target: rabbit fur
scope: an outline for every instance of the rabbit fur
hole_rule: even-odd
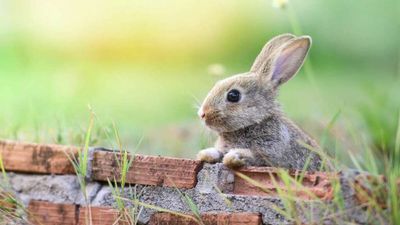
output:
[[[297,37],[291,34],[283,34],[273,38],[265,45],[256,59],[249,72],[236,75],[217,82],[208,94],[197,113],[208,128],[218,133],[218,138],[214,147],[200,151],[197,156],[199,160],[211,163],[222,162],[230,168],[236,168],[244,166],[269,166],[293,169],[319,170],[321,165],[320,157],[312,149],[319,149],[318,144],[308,135],[283,114],[276,99],[280,86],[294,76],[302,65],[311,45],[311,38],[307,36]],[[229,102],[227,96],[229,92],[234,89],[240,93],[240,100],[236,102]]]

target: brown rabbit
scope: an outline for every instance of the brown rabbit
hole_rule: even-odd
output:
[[[317,154],[313,153],[307,145],[315,149],[319,149],[316,142],[290,120],[284,116],[276,99],[279,87],[295,75],[302,65],[311,45],[311,38],[307,36],[296,37],[290,34],[283,34],[272,39],[264,46],[251,68],[250,72],[236,75],[217,82],[207,96],[198,112],[199,117],[205,122],[206,126],[218,133],[218,139],[214,148],[210,148],[200,151],[196,157],[200,160],[211,163],[222,161],[227,167],[234,168],[245,166],[270,166],[294,169],[319,170],[321,160]]]

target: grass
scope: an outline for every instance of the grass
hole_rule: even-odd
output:
[[[175,215],[176,216],[185,218],[190,220],[200,225],[204,225],[203,221],[202,220],[200,211],[197,206],[195,202],[187,195],[183,193],[177,188],[176,189],[176,190],[180,195],[184,202],[189,208],[192,215],[191,215],[187,213],[181,213],[181,212],[153,205],[142,202],[137,198],[132,199],[128,198],[122,197],[119,195],[114,196],[117,202],[122,201],[131,202],[135,207],[139,206],[154,210],[158,212],[163,212]]]
[[[9,106],[9,110],[0,112],[0,138],[9,139],[48,143],[54,143],[78,145],[84,142],[86,127],[82,126],[87,120],[87,102],[91,104],[96,113],[98,122],[93,128],[91,144],[108,147],[113,147],[105,134],[104,129],[113,131],[113,121],[117,122],[121,140],[128,149],[135,148],[138,142],[142,140],[138,153],[184,157],[193,157],[198,149],[212,144],[212,140],[202,136],[202,127],[196,116],[196,110],[193,106],[195,101],[192,95],[201,100],[217,78],[202,75],[201,68],[196,68],[192,73],[194,77],[186,78],[180,86],[172,83],[180,81],[181,77],[176,75],[167,82],[163,80],[158,81],[166,84],[151,88],[148,83],[157,82],[157,77],[145,79],[127,75],[120,79],[133,85],[125,85],[120,82],[107,81],[106,76],[98,76],[100,80],[92,84],[84,79],[81,85],[93,95],[92,99],[79,94],[67,99],[40,89],[36,91],[14,96],[12,90],[1,90],[0,100]],[[394,132],[393,123],[392,108],[399,104],[400,93],[396,92],[397,83],[388,78],[376,79],[373,71],[331,70],[316,67],[317,81],[322,94],[315,99],[315,91],[309,88],[310,84],[304,73],[300,74],[282,88],[280,96],[284,111],[304,128],[316,137],[336,111],[341,108],[341,117],[352,122],[367,135],[373,134],[379,138],[379,130],[385,128],[386,124],[391,127],[387,132]],[[360,115],[360,109],[362,105],[368,105],[368,112],[376,109],[386,115],[378,119],[373,124],[382,124],[383,128],[375,128],[371,122],[364,122],[364,117]],[[368,97],[371,84],[377,94],[390,90],[390,103],[383,105],[370,106],[370,102],[380,101]],[[14,78],[17,90],[23,89],[24,80],[18,77]],[[152,74],[151,69],[131,69],[133,73]],[[335,73],[349,74],[346,80],[335,78]],[[37,100],[27,104],[24,98],[31,98],[27,95],[37,96]],[[32,78],[30,82],[37,86],[43,81]],[[116,93],[113,88],[105,88],[102,92],[102,86],[120,87]],[[152,96],[163,96],[155,102],[151,98]],[[189,68],[178,73],[190,73]],[[228,73],[242,72],[241,68]],[[112,73],[115,68],[110,69],[106,72]],[[46,96],[56,95],[48,100]],[[364,81],[358,83],[361,76]],[[380,85],[372,85],[378,81]],[[369,115],[374,118],[379,115]],[[199,84],[195,88],[192,84]],[[367,123],[372,125],[363,127]]]
[[[374,224],[392,224],[400,224],[399,215],[400,203],[398,199],[400,196],[400,172],[399,168],[400,157],[399,152],[400,114],[397,120],[395,132],[388,133],[390,136],[389,140],[395,143],[393,148],[383,150],[375,145],[373,140],[363,138],[361,133],[357,133],[350,127],[348,127],[355,142],[361,143],[362,149],[357,150],[362,157],[356,157],[351,149],[344,150],[331,142],[335,140],[334,133],[334,128],[339,125],[337,123],[340,119],[340,111],[338,111],[328,123],[321,135],[320,144],[325,149],[330,149],[331,157],[322,151],[320,155],[330,171],[337,171],[343,169],[356,168],[360,171],[365,171],[376,176],[383,175],[387,179],[377,181],[378,177],[371,179],[366,179],[362,180],[363,186],[367,188],[366,190],[355,187],[362,196],[363,201],[361,205],[355,206],[357,208],[362,208],[367,211],[368,221]],[[286,170],[279,171],[279,178],[284,185],[278,183],[272,175],[273,180],[278,196],[282,199],[283,207],[280,205],[273,206],[274,210],[295,224],[302,224],[303,220],[299,215],[300,214],[310,219],[311,223],[319,224],[328,219],[338,222],[343,220],[346,221],[346,213],[353,208],[346,208],[344,202],[344,198],[339,180],[333,176],[331,180],[333,191],[333,197],[332,201],[328,203],[321,201],[306,189],[302,184],[304,175],[302,172],[299,177],[291,177]],[[312,209],[308,210],[303,206],[301,202],[296,201],[297,197],[293,190],[305,192],[317,203],[320,209],[324,210],[326,216],[317,221],[312,218]],[[269,189],[265,188],[263,185],[240,173],[236,173],[236,175],[264,191],[271,194]],[[351,164],[340,159],[346,157],[351,158]],[[385,210],[388,206],[391,210]]]
[[[131,193],[125,193],[126,179],[128,171],[131,166],[135,156],[133,150],[129,152],[125,147],[124,149],[117,129],[114,124],[114,131],[115,139],[117,142],[118,148],[118,152],[115,152],[115,160],[117,163],[117,168],[120,172],[120,176],[114,178],[112,182],[109,178],[108,180],[108,184],[111,190],[113,196],[115,200],[117,208],[119,211],[120,216],[116,223],[123,222],[129,224],[137,224],[141,210],[140,205],[136,204],[130,207],[126,205],[125,201],[122,199],[128,194],[132,198],[137,201],[141,194],[136,192],[136,187],[132,188],[131,185],[129,189]],[[133,193],[132,190],[135,190]]]
[[[327,123],[326,127],[322,130],[320,138],[323,148],[330,149],[331,157],[323,153],[322,157],[331,168],[339,169],[343,168],[354,167],[360,170],[368,171],[372,174],[384,174],[387,178],[387,195],[384,195],[386,205],[396,210],[390,211],[390,219],[394,225],[400,222],[398,211],[400,202],[398,201],[399,191],[398,180],[400,172],[399,166],[400,132],[400,118],[397,119],[395,132],[390,132],[392,138],[388,139],[395,143],[393,149],[383,149],[376,146],[374,140],[363,137],[364,133],[356,132],[354,127],[352,127],[352,123],[348,123],[344,130],[355,143],[360,143],[361,149],[349,149],[346,151],[339,145],[337,145],[336,128],[343,126],[343,121],[345,121],[346,111],[338,110]],[[92,140],[100,136],[105,138],[110,143],[116,143],[117,149],[116,160],[118,165],[121,169],[121,173],[120,177],[108,182],[117,203],[116,207],[120,212],[120,221],[128,221],[132,224],[136,223],[142,207],[148,207],[162,211],[163,209],[140,202],[138,197],[141,193],[127,193],[134,198],[130,203],[134,203],[132,211],[127,211],[125,187],[127,170],[131,166],[133,158],[133,152],[128,152],[127,148],[123,147],[123,142],[117,129],[115,123],[111,128],[108,126],[98,126],[96,131],[94,127],[101,121],[91,112],[89,124],[84,136],[84,144],[82,150],[76,159],[73,159],[74,165],[81,182],[82,192],[85,193],[85,180],[83,179],[86,175],[88,152],[88,147],[92,144]],[[278,188],[277,191],[283,202],[283,207],[279,205],[275,206],[276,211],[290,220],[299,223],[301,219],[299,214],[302,213],[312,219],[311,215],[307,208],[295,202],[295,195],[289,187],[294,185],[299,190],[307,192],[300,184],[305,174],[301,174],[294,179],[282,170],[280,176],[286,188]],[[331,219],[335,220],[337,216],[344,216],[347,210],[344,206],[344,202],[342,194],[340,190],[340,183],[333,179],[334,188],[334,198],[331,205],[327,205],[323,202],[316,201],[321,209],[326,211],[326,215],[323,219]],[[372,192],[367,198],[366,202],[361,207],[365,207],[368,212],[370,212],[370,217],[379,224],[382,224],[388,212],[382,209],[377,199],[382,198],[378,192]],[[198,211],[194,202],[186,196],[182,195],[194,215],[192,219],[199,221]],[[346,157],[351,158],[351,164],[343,163],[340,158]],[[262,184],[255,183],[250,179],[246,179],[254,185],[262,188]],[[179,213],[164,209],[164,212],[176,213],[180,215]],[[337,210],[333,211],[329,206],[333,206]],[[2,163],[0,159],[0,168],[3,168]],[[2,169],[3,178],[6,172]],[[363,157],[358,157],[361,152]],[[375,188],[374,183],[370,187]],[[313,193],[308,193],[311,197]],[[378,107],[373,110],[379,110]],[[109,134],[112,133],[113,137]]]
[[[13,194],[6,170],[5,169],[3,159],[0,153],[0,169],[2,174],[2,178],[0,178],[0,224],[6,224],[14,222],[19,222],[23,223],[26,222],[24,215],[30,214],[28,213],[23,203],[17,198]]]
[[[375,174],[384,174],[387,178],[388,194],[386,198],[387,205],[396,210],[400,208],[398,198],[399,188],[396,180],[400,175],[399,162],[399,145],[400,141],[398,111],[398,101],[400,94],[396,89],[399,83],[394,79],[381,79],[379,85],[372,85],[376,80],[372,72],[366,75],[366,81],[363,85],[359,83],[358,76],[352,76],[344,82],[333,78],[329,75],[335,71],[326,71],[317,80],[321,94],[319,98],[325,101],[311,101],[315,90],[308,89],[309,81],[300,76],[284,86],[280,98],[290,117],[309,119],[298,120],[303,127],[318,137],[322,146],[331,156],[324,156],[329,167],[339,169],[352,167]],[[22,120],[2,130],[2,137],[32,141],[83,145],[83,150],[74,161],[83,187],[88,155],[88,146],[99,145],[111,146],[116,149],[121,157],[117,157],[117,162],[121,170],[121,183],[116,180],[110,180],[109,184],[116,199],[121,199],[128,194],[134,198],[133,211],[127,211],[125,201],[118,202],[116,207],[120,212],[121,220],[129,220],[134,225],[141,208],[150,206],[139,202],[138,197],[139,193],[124,193],[126,185],[125,178],[127,170],[133,161],[132,153],[126,149],[135,149],[138,153],[169,155],[181,157],[193,157],[197,150],[212,145],[213,138],[202,132],[203,128],[196,124],[190,115],[195,115],[195,109],[188,103],[184,107],[190,108],[181,119],[181,124],[171,126],[163,124],[147,130],[141,128],[140,122],[136,128],[136,114],[128,112],[132,119],[117,116],[118,125],[99,116],[96,108],[96,116],[92,112],[87,129],[80,126],[74,127],[73,123],[80,123],[80,119],[70,124],[64,119],[51,122],[58,129],[47,129],[42,125],[43,121],[38,116],[32,130],[29,127],[30,122],[26,123]],[[284,207],[276,206],[277,212],[295,221],[300,220],[297,212],[293,205],[294,196],[281,190],[281,197],[285,199]],[[334,218],[345,211],[339,183],[337,181],[334,186],[335,193],[333,203],[339,210],[336,213],[325,207],[327,218]],[[377,196],[371,195],[365,204],[372,216],[376,212],[383,212],[376,203]],[[400,223],[400,216],[394,209],[390,216],[394,224]],[[173,113],[173,109],[167,107],[161,113],[171,110],[168,114]],[[287,177],[286,184],[294,184],[292,180]],[[51,104],[47,103],[43,107],[52,108]],[[298,102],[296,98],[308,100]],[[104,113],[103,108],[99,107],[99,112]],[[342,73],[354,73],[350,70]],[[106,103],[113,99],[105,99]],[[193,212],[197,212],[192,204]],[[127,107],[120,105],[116,108]],[[33,133],[32,138],[28,133]],[[139,142],[141,147],[137,148]]]
[[[135,225],[141,207],[147,207],[166,212],[177,213],[139,202],[138,197],[139,193],[125,193],[127,171],[133,160],[132,153],[126,149],[136,149],[137,143],[141,143],[138,153],[184,157],[193,157],[198,150],[211,145],[214,137],[203,133],[196,119],[196,109],[192,106],[196,99],[202,99],[215,81],[221,78],[207,74],[207,65],[219,59],[214,57],[211,62],[206,60],[183,66],[179,64],[171,65],[161,62],[144,64],[118,63],[114,64],[94,60],[86,62],[67,61],[72,69],[61,69],[65,60],[61,58],[54,60],[54,55],[42,55],[34,50],[16,45],[23,57],[36,59],[26,65],[11,57],[11,61],[0,69],[0,100],[7,109],[0,111],[0,138],[48,143],[84,145],[77,158],[71,158],[87,203],[86,176],[89,146],[100,145],[118,149],[116,159],[121,172],[120,177],[108,181],[123,220],[128,220]],[[282,88],[280,98],[287,113],[320,140],[321,146],[327,154],[322,154],[325,166],[332,170],[355,168],[375,175],[383,174],[387,179],[385,202],[391,209],[389,218],[393,224],[400,224],[399,178],[400,174],[400,95],[399,88],[400,56],[397,60],[397,69],[394,73],[390,68],[384,68],[391,63],[374,68],[377,63],[367,58],[364,64],[354,61],[344,62],[321,54],[321,49],[332,51],[338,48],[343,50],[349,44],[340,42],[340,46],[336,45],[320,47],[316,46],[317,57],[310,56],[301,73]],[[299,215],[293,201],[294,197],[288,186],[294,185],[300,189],[304,173],[294,179],[284,172],[280,173],[286,188],[277,190],[283,199],[284,207],[277,206],[276,211],[299,224]],[[284,9],[283,14],[294,33],[301,34],[305,31],[316,29],[302,23],[308,17],[297,16],[297,10],[291,3]],[[381,196],[373,192],[367,195],[365,206],[372,216],[376,216],[377,225],[382,223],[381,214],[386,213],[377,202]],[[333,205],[340,210],[332,213],[327,207],[327,217],[332,219],[346,212],[339,182],[332,180],[334,187]],[[222,63],[228,75],[248,70],[247,57],[231,56],[230,63]],[[126,212],[124,197],[128,194],[135,197],[133,212]],[[97,116],[91,112],[89,127],[82,127],[87,117],[86,103],[93,105]],[[192,200],[183,197],[195,215],[198,210]],[[353,53],[342,53],[344,60],[360,56]],[[7,180],[0,154],[0,164],[3,180]],[[239,174],[244,179],[262,189],[262,185]],[[330,23],[329,34],[336,28]],[[338,13],[332,9],[336,21]],[[371,183],[371,189],[380,189]],[[113,121],[118,121],[118,131]],[[385,59],[394,57],[388,53]],[[375,52],[372,45],[370,54]],[[287,27],[279,27],[286,32]],[[241,37],[239,33],[231,36]],[[191,218],[198,220],[197,216]]]
[[[87,179],[88,165],[90,141],[95,117],[94,113],[91,111],[89,106],[90,114],[90,119],[88,127],[86,133],[85,138],[84,145],[82,149],[78,151],[78,156],[76,157],[67,152],[64,152],[69,159],[73,166],[78,179],[82,194],[84,198],[85,202],[87,206],[87,212],[85,212],[86,218],[86,225],[92,225],[92,218],[90,204],[90,200],[87,193],[87,184],[86,186]]]
[[[111,190],[113,196],[116,202],[116,207],[119,212],[119,216],[115,222],[116,223],[122,222],[125,224],[131,224],[133,225],[138,223],[138,218],[140,214],[141,210],[140,206],[136,204],[133,206],[128,207],[122,199],[128,193],[125,193],[126,181],[127,173],[134,159],[134,154],[133,150],[129,151],[123,147],[118,131],[114,123],[113,126],[113,134],[119,150],[115,152],[115,160],[117,163],[117,169],[120,173],[119,177],[114,177],[113,182],[108,178],[108,184]],[[87,207],[87,211],[85,212],[86,218],[86,224],[88,225],[92,224],[92,220],[90,202],[87,195],[86,188],[86,180],[88,168],[89,148],[91,141],[93,128],[96,120],[96,116],[89,106],[90,114],[90,119],[88,128],[86,132],[83,150],[78,152],[78,158],[70,158],[70,160],[74,166],[79,182],[83,196],[84,196]],[[108,130],[103,127],[102,132],[104,132],[104,137],[111,142],[112,141]],[[131,193],[128,194],[136,200],[140,194],[131,192],[135,188],[130,188]]]
[[[8,178],[4,165],[3,161],[2,154],[0,154],[0,168],[2,175],[2,181],[6,184],[10,183],[9,182]]]

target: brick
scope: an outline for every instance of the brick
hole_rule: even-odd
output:
[[[90,207],[90,214],[89,213],[89,208],[87,207],[82,207],[80,208],[78,225],[84,225],[88,224],[97,225],[124,225],[133,224],[128,222],[129,218],[122,216],[121,217],[119,213],[116,209],[109,207],[92,207],[94,206]],[[91,221],[89,220],[90,216],[89,215],[91,215]]]
[[[262,219],[260,213],[237,212],[233,213],[219,212],[213,212],[211,213],[205,213],[201,214],[201,220],[204,225],[227,225],[225,224],[234,225],[258,225],[262,224]],[[151,217],[149,225],[193,225],[202,224],[197,221],[193,219],[169,213],[154,213]]]
[[[182,159],[167,157],[137,155],[136,154],[126,177],[126,183],[138,184],[184,188],[192,188],[196,185],[197,179],[197,172],[201,169],[202,163],[196,160]],[[120,155],[119,153],[101,151],[96,151],[94,154],[92,173],[92,179],[100,181],[107,181],[107,179],[120,181],[120,170],[118,169],[117,156],[119,159]]]
[[[78,148],[74,147],[48,144],[39,144],[5,141],[0,141],[0,153],[2,155],[4,166],[7,171],[30,173],[51,174],[75,174],[73,167],[66,154],[77,154]]]
[[[301,182],[301,187],[297,184],[293,183],[288,187],[283,181],[279,175],[279,168],[263,167],[247,167],[236,171],[233,192],[234,194],[264,196],[277,196],[278,187],[283,191],[290,191],[295,194],[297,198],[308,200],[316,198],[324,200],[329,200],[333,198],[333,194],[332,179],[337,179],[333,174],[321,172],[306,172]],[[289,171],[289,175],[293,178],[300,177],[301,171]],[[248,181],[239,176],[242,174],[250,178],[254,183]]]
[[[31,200],[28,206],[28,220],[30,224],[39,225],[75,225],[77,221],[77,215],[78,209],[76,205],[72,204],[58,204],[42,201]]]

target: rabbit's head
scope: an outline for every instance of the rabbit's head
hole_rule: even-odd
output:
[[[272,39],[265,45],[252,66],[250,72],[236,75],[217,82],[208,94],[198,112],[199,117],[203,120],[208,127],[218,132],[231,132],[251,125],[260,122],[273,113],[279,111],[279,107],[276,101],[278,87],[294,76],[302,65],[311,45],[311,38],[307,36],[296,37],[290,34],[283,34]]]

